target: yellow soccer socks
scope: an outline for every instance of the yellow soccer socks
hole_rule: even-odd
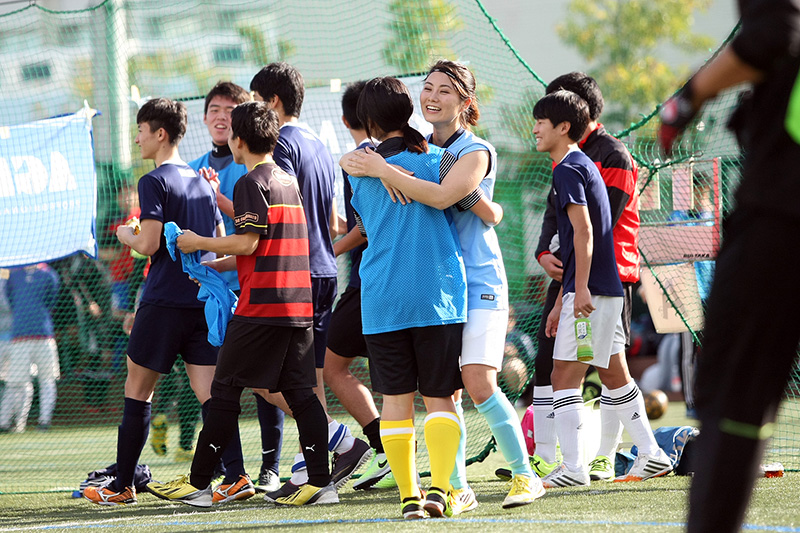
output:
[[[415,431],[412,419],[397,421],[380,420],[380,433],[385,453],[390,465],[392,473],[399,489],[401,500],[411,497],[420,497],[420,492],[417,483],[415,456]],[[452,462],[450,469],[452,472]]]
[[[449,488],[451,475],[453,471],[458,450],[461,432],[457,413],[443,411],[431,412],[426,418],[424,426],[426,444],[429,456],[431,475],[431,487],[436,487],[445,491]]]

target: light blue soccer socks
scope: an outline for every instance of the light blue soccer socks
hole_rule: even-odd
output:
[[[519,420],[516,412],[510,402],[501,390],[497,388],[492,396],[483,403],[476,405],[477,409],[485,418],[502,454],[510,466],[512,473],[516,475],[520,474],[529,476],[533,475],[528,459],[527,449]]]

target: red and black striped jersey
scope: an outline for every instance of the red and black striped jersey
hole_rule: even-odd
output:
[[[620,278],[622,282],[636,282],[639,278],[640,256],[638,249],[638,236],[640,223],[639,212],[639,195],[637,187],[638,169],[630,153],[621,141],[607,133],[603,125],[599,124],[578,146],[595,163],[607,187],[611,208],[615,254]]]
[[[252,231],[261,235],[256,251],[248,256],[237,256],[237,267],[241,292],[235,316],[253,322],[292,327],[306,327],[312,325],[313,310],[309,261],[309,245],[306,219],[296,178],[286,173],[273,163],[261,163],[240,179],[234,189],[233,203],[235,215],[234,220],[237,235]]]

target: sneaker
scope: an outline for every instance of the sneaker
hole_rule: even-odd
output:
[[[333,482],[324,487],[318,487],[308,484],[304,484],[292,493],[275,499],[274,502],[280,505],[292,505],[297,506],[306,505],[329,504],[339,503],[338,495]]]
[[[288,480],[278,489],[274,491],[265,493],[264,500],[274,503],[279,499],[290,495],[294,493],[299,490],[302,485],[296,485],[289,480]]]
[[[253,496],[256,492],[255,488],[247,474],[242,474],[235,483],[226,484],[224,481],[217,488],[213,490],[213,502],[219,504],[231,501],[248,499]]]
[[[588,473],[584,470],[577,471],[577,472],[569,470],[562,462],[546,476],[542,480],[543,488],[553,488],[573,486],[588,486],[590,482]]]
[[[155,417],[151,420],[150,442],[151,446],[156,454],[162,456],[167,454],[167,443],[168,421],[166,415],[160,414]]]
[[[187,449],[180,448],[175,452],[175,462],[190,462],[193,460],[195,452],[194,448]]]
[[[531,456],[529,461],[532,469],[540,478],[544,478],[553,471],[560,465],[558,461],[551,463],[544,461],[540,456],[535,454],[536,455]]]
[[[373,485],[373,488],[380,489],[392,489],[397,488],[397,481],[391,471],[385,475],[382,479]],[[417,485],[421,484],[420,483],[419,474],[417,474]]]
[[[495,470],[496,477],[503,481],[511,481],[513,476],[510,469],[504,468],[499,468]]]
[[[356,470],[371,459],[373,454],[373,450],[367,443],[360,439],[354,439],[353,445],[349,451],[340,454],[334,452],[331,473],[332,482],[337,490],[341,488],[350,478],[354,474]]]
[[[135,487],[128,487],[120,492],[115,492],[107,487],[89,486],[84,489],[83,494],[84,498],[96,504],[109,506],[118,505],[131,505],[138,503]]]
[[[404,519],[423,519],[425,516],[420,497],[410,497],[405,499],[404,499],[401,505],[401,510]]]
[[[260,492],[267,493],[277,491],[280,487],[280,479],[278,474],[267,468],[261,471],[257,483],[254,485],[256,492]]]
[[[589,472],[590,480],[595,481],[600,480],[607,481],[613,479],[615,474],[614,467],[610,459],[606,456],[598,456],[589,463]]]
[[[423,509],[428,512],[429,516],[437,518],[446,516],[446,513],[451,512],[448,508],[449,507],[448,496],[444,491],[435,487],[431,487],[426,494],[425,501],[423,505]]]
[[[392,472],[387,459],[385,453],[376,453],[365,471],[353,485],[353,490],[365,490],[370,489]]]
[[[663,450],[659,448],[658,452],[652,456],[641,453],[637,456],[632,467],[628,473],[622,476],[615,478],[613,482],[623,482],[644,481],[644,480],[665,475],[672,471],[672,464],[669,458]]]
[[[174,501],[197,507],[211,507],[213,500],[211,485],[202,490],[191,485],[189,475],[188,474],[169,482],[165,483],[153,482],[147,484],[148,490],[157,497],[167,500]]]
[[[518,474],[513,476],[511,489],[503,502],[502,507],[507,509],[521,506],[529,504],[546,493],[541,480],[537,475],[531,476]]]
[[[445,512],[445,515],[449,517],[455,516],[475,509],[479,505],[475,494],[472,488],[454,489],[452,486],[448,494],[448,508]]]

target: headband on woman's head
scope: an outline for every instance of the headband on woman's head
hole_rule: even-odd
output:
[[[470,93],[465,86],[453,73],[446,69],[435,67],[430,70],[428,74],[429,75],[434,72],[439,72],[444,74],[448,76],[452,80],[462,89],[464,93],[468,95]]]

